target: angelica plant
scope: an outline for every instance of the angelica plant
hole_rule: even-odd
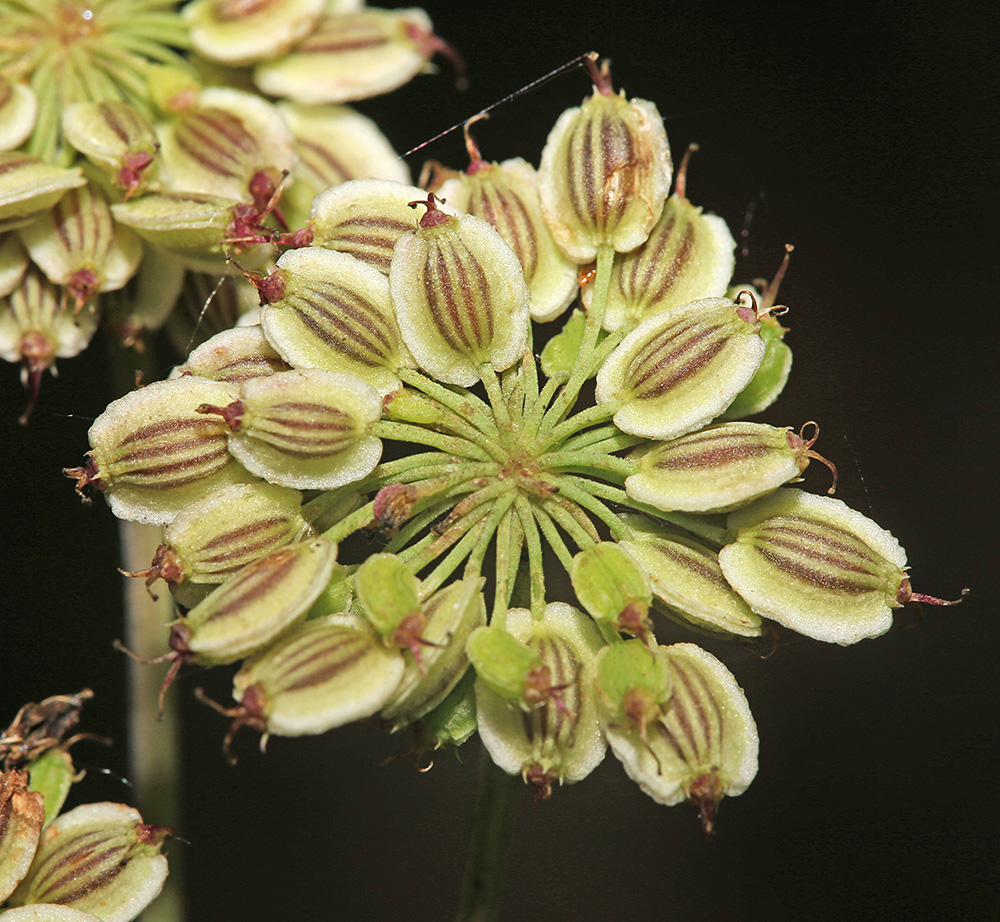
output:
[[[758,731],[740,684],[721,661],[693,643],[658,644],[653,611],[715,636],[752,640],[773,621],[816,639],[847,645],[888,631],[894,610],[914,601],[949,604],[912,590],[904,553],[893,535],[838,500],[791,487],[814,458],[818,425],[776,427],[733,418],[769,407],[785,386],[791,362],[776,297],[784,263],[770,285],[732,284],[735,242],[724,223],[688,201],[685,159],[676,174],[658,110],[614,90],[608,66],[590,58],[592,94],[556,121],[536,172],[526,161],[486,162],[467,127],[468,169],[432,169],[429,190],[384,181],[352,180],[315,198],[306,230],[269,273],[245,272],[260,299],[260,328],[220,333],[177,369],[175,376],[120,397],[93,424],[86,463],[66,471],[82,495],[101,492],[119,517],[166,526],[166,540],[140,578],[167,581],[180,606],[163,656],[172,663],[162,694],[184,666],[244,662],[234,678],[234,704],[205,700],[232,720],[225,748],[245,725],[268,737],[317,734],[363,718],[377,718],[392,732],[412,727],[425,747],[459,747],[477,732],[498,770],[524,779],[542,800],[589,775],[611,749],[631,779],[660,804],[694,803],[709,834],[722,798],[746,792],[757,770]],[[495,882],[482,888],[473,874],[463,912],[494,911]],[[536,351],[533,319],[563,318],[562,330]],[[552,567],[566,571],[573,592],[553,588]]]
[[[255,227],[256,212],[218,234],[183,213],[179,226],[154,227],[169,200],[141,186],[123,202],[161,250],[220,273],[226,251],[248,270],[261,322],[228,332],[187,356],[172,382],[149,385],[108,410],[92,430],[92,458],[73,474],[83,492],[102,492],[116,513],[165,526],[163,545],[141,576],[157,594],[164,578],[180,608],[162,644],[172,672],[197,682],[195,667],[239,662],[232,701],[214,702],[232,721],[226,740],[234,753],[245,726],[267,737],[315,734],[358,719],[372,719],[429,747],[461,747],[478,732],[501,771],[524,779],[539,799],[574,796],[559,788],[585,778],[610,749],[641,789],[663,803],[693,802],[706,829],[717,828],[720,797],[755,791],[757,736],[739,652],[724,665],[692,643],[661,645],[656,636],[677,636],[661,617],[746,644],[778,624],[841,645],[882,632],[912,593],[895,539],[839,502],[781,486],[802,476],[819,432],[802,415],[771,427],[744,420],[772,403],[788,379],[790,356],[783,329],[800,317],[797,297],[782,315],[776,288],[733,276],[733,235],[722,220],[691,205],[682,170],[671,180],[617,162],[596,184],[599,195],[571,197],[592,171],[573,169],[586,154],[586,129],[552,141],[542,161],[544,186],[528,162],[489,163],[471,140],[468,168],[436,171],[427,189],[379,183],[337,185],[314,201],[306,192],[288,229]],[[286,219],[302,185],[298,177],[277,202]],[[638,146],[665,166],[665,137]],[[597,74],[595,96],[619,98],[607,75]],[[620,208],[601,196],[621,186],[633,196]],[[657,132],[658,120],[643,104],[640,129]],[[463,214],[494,226],[510,252]],[[826,492],[832,481],[808,473],[810,489]],[[544,321],[562,328],[548,343],[538,333]],[[91,314],[85,305],[72,323],[85,330]],[[564,176],[551,170],[560,156],[570,161]],[[632,245],[633,223],[650,234]],[[826,435],[822,450],[845,460]]]

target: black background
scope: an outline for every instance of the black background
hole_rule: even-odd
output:
[[[658,807],[631,783],[611,756],[585,781],[536,806],[525,789],[519,801],[502,914],[504,920],[702,920],[985,919],[993,916],[997,858],[997,628],[994,614],[997,450],[996,329],[997,15],[966,4],[802,5],[794,11],[766,4],[438,3],[427,5],[437,27],[467,58],[471,88],[456,93],[450,67],[359,108],[375,117],[399,151],[406,150],[591,48],[614,58],[615,85],[658,104],[677,157],[692,140],[702,145],[689,173],[688,196],[740,229],[748,203],[760,195],[739,277],[770,276],[787,241],[797,247],[783,293],[795,362],[789,388],[764,419],[785,426],[816,418],[824,431],[817,447],[841,466],[840,497],[894,532],[908,550],[915,589],[950,598],[969,585],[974,592],[960,608],[900,612],[890,634],[843,650],[786,634],[768,660],[739,646],[714,645],[746,690],[761,734],[760,774],[745,795],[722,804],[718,835],[706,842],[692,809]],[[245,738],[234,770],[220,756],[221,721],[190,698],[199,683],[225,696],[226,674],[183,676],[172,692],[182,701],[185,807],[179,827],[190,886],[190,919],[448,919],[455,910],[474,787],[474,744],[460,763],[449,755],[423,775],[405,758],[377,768],[397,743],[359,725],[306,741],[274,739],[266,758]],[[62,362],[27,430],[16,426],[23,400],[13,367],[0,368],[4,488],[0,646],[0,724],[23,702],[91,685],[99,696],[86,712],[86,727],[124,739],[124,666],[109,642],[121,634],[114,519],[101,503],[82,508],[58,468],[80,462],[88,424],[111,396],[101,344],[79,359]],[[498,110],[475,132],[487,159],[522,155],[535,162],[557,114],[589,92],[584,71],[576,68]],[[78,792],[83,800],[129,798],[122,785],[93,771]],[[464,166],[460,132],[412,157],[415,173],[425,156]],[[78,760],[125,773],[124,748],[79,747]],[[822,468],[809,472],[806,487],[821,492],[829,481]]]

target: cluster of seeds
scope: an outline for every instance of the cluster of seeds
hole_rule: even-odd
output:
[[[193,0],[179,9],[175,0],[0,0],[3,40],[0,44],[0,357],[21,364],[32,407],[45,369],[86,347],[101,321],[125,344],[141,346],[143,332],[171,322],[177,341],[190,343],[190,325],[174,307],[187,301],[201,306],[219,274],[236,273],[227,256],[262,270],[272,266],[276,246],[307,243],[309,232],[291,233],[289,227],[304,227],[314,195],[350,178],[377,176],[405,182],[407,173],[374,123],[342,103],[393,90],[424,69],[433,53],[450,52],[421,10],[384,11],[347,0]],[[239,312],[243,298],[230,294]]]
[[[683,166],[675,182],[667,139],[654,104],[614,93],[607,70],[592,65],[593,93],[558,119],[536,170],[524,160],[487,163],[469,137],[470,166],[462,173],[435,165],[426,190],[381,179],[351,180],[316,196],[302,241],[266,275],[247,273],[260,298],[259,324],[222,332],[193,352],[170,379],[135,391],[112,404],[90,430],[91,451],[84,467],[67,470],[81,492],[96,487],[120,517],[166,526],[164,541],[148,569],[133,575],[169,583],[182,610],[168,637],[171,670],[244,661],[234,679],[235,706],[217,709],[264,734],[307,735],[375,716],[393,730],[413,726],[426,746],[458,746],[477,731],[496,765],[533,783],[540,795],[589,775],[610,747],[639,786],[660,803],[694,802],[710,831],[719,799],[744,792],[756,773],[758,736],[745,696],[724,665],[694,644],[658,645],[650,609],[715,635],[754,639],[770,620],[817,639],[847,644],[888,631],[893,609],[913,600],[903,551],[889,533],[836,499],[791,488],[811,460],[818,427],[783,428],[739,420],[772,404],[786,383],[791,357],[775,315],[777,287],[732,286],[734,241],[724,223],[687,200]],[[531,321],[561,317],[564,325],[536,356]],[[569,574],[574,598],[550,599],[552,565]]]
[[[145,824],[136,809],[113,803],[90,803],[60,814],[72,784],[84,776],[75,770],[67,748],[79,737],[64,738],[77,723],[80,706],[93,695],[86,689],[77,695],[57,696],[23,707],[6,730],[0,732],[0,905],[14,906],[0,913],[5,922],[130,922],[159,894],[167,874],[167,860],[159,853],[169,829]]]

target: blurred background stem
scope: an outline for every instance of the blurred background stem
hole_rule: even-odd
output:
[[[164,671],[129,658],[127,676],[127,707],[129,776],[134,788],[136,804],[146,821],[181,831],[180,768],[181,760],[177,695],[166,695],[162,714],[158,713],[158,699]],[[174,619],[172,596],[162,588],[154,599],[147,590],[143,580],[124,578],[125,644],[139,659],[151,659],[163,653],[166,624]],[[182,922],[184,916],[182,850],[176,847],[169,851],[170,870],[163,892],[142,914],[142,922]],[[159,527],[124,521],[119,522],[122,568],[132,572],[148,567],[161,538]]]

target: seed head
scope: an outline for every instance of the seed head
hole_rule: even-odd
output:
[[[612,92],[606,61],[602,73],[595,72],[594,93],[580,107],[563,112],[552,130],[543,151],[539,179],[543,213],[558,245],[578,264],[594,260],[599,246],[606,244],[621,252],[632,250],[646,239],[660,215],[669,191],[672,169],[669,147],[659,112],[653,103],[643,100],[628,100]]]

